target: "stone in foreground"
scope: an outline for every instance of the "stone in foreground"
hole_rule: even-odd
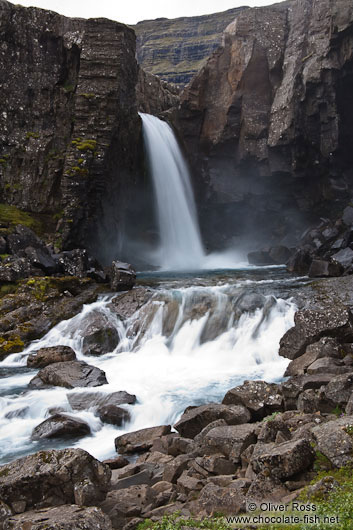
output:
[[[0,467],[0,498],[13,509],[14,513],[21,513],[29,510],[64,504],[94,505],[98,502],[104,500],[110,484],[111,470],[82,449],[57,450],[43,451],[18,459],[11,463]]]
[[[47,388],[51,386],[59,386],[68,388],[83,387],[95,387],[107,384],[107,380],[104,371],[101,370],[82,361],[70,361],[66,362],[55,363],[45,367],[30,381],[29,386],[31,388],[38,389]]]
[[[102,512],[99,508],[95,507],[84,508],[76,505],[66,505],[58,507],[48,508],[39,510],[26,512],[22,514],[10,517],[5,521],[4,530],[63,530],[112,530],[112,526],[109,517]]]
[[[39,349],[38,351],[29,355],[27,359],[27,366],[33,368],[43,368],[49,365],[54,363],[61,362],[72,361],[76,359],[76,355],[74,351],[71,347],[67,346],[53,346]]]
[[[34,428],[31,436],[32,440],[37,440],[45,438],[47,439],[56,438],[76,438],[85,436],[90,434],[91,432],[89,425],[81,419],[72,417],[65,414],[55,414],[44,421]]]
[[[155,439],[163,436],[170,433],[171,429],[170,425],[164,425],[140,430],[130,433],[125,434],[116,438],[115,443],[116,450],[120,453],[126,453],[141,452],[149,450],[152,446]]]

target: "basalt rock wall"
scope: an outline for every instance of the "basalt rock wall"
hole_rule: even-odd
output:
[[[353,7],[350,0],[291,0],[280,4],[242,11],[225,31],[222,45],[183,92],[177,125],[184,139],[195,176],[195,186],[204,233],[227,232],[225,238],[253,232],[254,238],[289,242],[294,240],[287,234],[300,233],[302,226],[322,216],[334,216],[349,199],[353,175],[352,126],[353,108]],[[214,245],[221,240],[217,237],[209,243]]]
[[[133,30],[122,24],[104,19],[70,19],[49,11],[12,5],[4,0],[0,0],[0,36],[1,40],[0,61],[0,98],[1,102],[0,127],[0,202],[36,214],[45,219],[45,229],[56,229],[57,244],[72,247],[82,244],[89,246],[93,243],[95,227],[101,218],[104,205],[108,199],[114,203],[116,217],[123,211],[130,190],[138,178],[142,157],[141,127],[138,115],[135,91],[138,72],[135,56],[135,36]]]

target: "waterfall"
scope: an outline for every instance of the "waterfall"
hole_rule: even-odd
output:
[[[188,169],[172,129],[167,123],[151,115],[140,113],[143,123],[143,134],[152,177],[156,202],[160,235],[160,263],[162,268],[168,270],[190,270],[201,269],[205,256],[198,223],[195,203]]]

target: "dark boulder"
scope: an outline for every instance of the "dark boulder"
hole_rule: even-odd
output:
[[[248,260],[249,264],[260,266],[273,265],[277,263],[274,260],[271,256],[269,251],[267,250],[262,250],[258,251],[254,251],[249,253],[247,257],[248,257]]]
[[[9,251],[12,254],[23,257],[25,256],[25,249],[29,247],[40,250],[44,252],[47,250],[45,245],[30,228],[22,225],[17,225],[13,231],[7,237],[7,243]]]
[[[290,441],[279,444],[264,450],[265,451],[252,457],[251,462],[252,468],[256,473],[267,472],[274,477],[281,479],[290,477],[305,470],[314,462],[315,454],[309,442],[303,439]]]
[[[148,302],[153,295],[152,291],[143,287],[137,287],[132,290],[120,294],[114,298],[112,300],[110,307],[113,312],[117,314],[120,319],[125,319],[129,318],[144,305]]]
[[[56,258],[61,272],[67,275],[75,276],[81,278],[88,276],[95,271],[100,271],[102,274],[102,282],[106,279],[103,271],[100,265],[97,260],[90,256],[86,249],[75,249],[70,251],[65,251],[57,255]]]
[[[110,280],[110,286],[112,290],[117,291],[123,291],[132,289],[135,284],[136,280],[136,272],[130,264],[118,261],[113,261],[108,273]]]
[[[100,392],[68,393],[67,398],[72,409],[75,410],[86,410],[92,408],[96,408],[111,405],[118,406],[122,404],[134,404],[136,401],[136,396],[123,391],[118,391],[110,394],[105,394]]]
[[[289,272],[295,272],[304,275],[308,274],[313,258],[310,250],[304,248],[300,248],[290,258],[287,263],[287,268]]]
[[[99,312],[91,312],[82,324],[80,332],[83,337],[82,348],[82,353],[85,355],[103,355],[113,351],[119,343],[119,334],[117,330],[105,315]]]
[[[353,443],[352,436],[347,431],[348,427],[351,431],[353,427],[353,416],[348,416],[316,426],[312,431],[317,443],[318,450],[328,458],[334,467],[342,467],[352,462]]]
[[[331,378],[331,381],[327,385],[324,390],[326,398],[337,405],[342,406],[347,404],[352,394],[353,390],[353,372]]]
[[[353,207],[349,206],[347,206],[344,210],[342,218],[343,222],[348,226],[352,226],[353,224]]]
[[[234,388],[228,391],[223,400],[222,403],[226,405],[241,405],[250,411],[253,419],[261,419],[269,414],[283,410],[283,399],[279,392],[279,387],[275,384],[270,384],[263,381],[245,381],[242,385]]]
[[[129,464],[129,461],[124,457],[120,455],[114,458],[108,459],[104,461],[103,460],[103,464],[108,465],[111,470],[121,469]]]
[[[22,279],[43,274],[42,272],[32,266],[29,260],[25,258],[11,258],[5,263],[1,262],[0,267],[0,283],[12,283]]]
[[[3,255],[7,253],[7,242],[5,238],[1,236],[0,237],[0,255]]]
[[[344,268],[347,268],[351,266],[353,262],[353,250],[348,247],[343,249],[333,255],[332,256],[332,260],[334,260],[338,263]]]
[[[198,499],[198,503],[202,512],[203,511],[210,515],[214,515],[215,513],[219,513],[232,515],[244,511],[246,506],[245,504],[246,494],[250,485],[250,482],[244,479],[238,479],[230,483],[228,487],[223,487],[210,483],[205,486],[201,491]]]
[[[61,362],[71,361],[76,359],[76,355],[74,351],[71,347],[67,346],[53,346],[39,349],[38,351],[29,355],[27,359],[27,366],[31,368],[43,368],[51,364]]]
[[[171,427],[168,425],[164,425],[162,426],[152,427],[125,434],[116,438],[115,443],[116,450],[120,453],[129,453],[145,451],[149,450],[152,446],[155,439],[163,436],[170,433]]]
[[[27,247],[24,252],[26,256],[32,265],[42,270],[46,274],[53,274],[59,270],[58,265],[51,255],[47,248],[39,248]]]
[[[281,502],[284,497],[289,494],[289,491],[281,481],[277,478],[268,473],[259,473],[254,479],[251,484],[246,496],[246,502],[248,506],[251,503],[276,502]]]
[[[287,247],[283,246],[274,246],[276,247],[271,247],[269,253],[270,258],[277,264],[279,265],[286,264],[290,258],[292,254],[292,253]]]
[[[102,422],[120,426],[124,424],[130,420],[130,415],[128,411],[121,407],[114,405],[110,404],[99,407],[97,411],[97,414]]]
[[[342,374],[346,373],[347,369],[342,360],[335,359],[330,357],[324,357],[317,360],[310,365],[309,365],[307,369],[307,373],[311,375],[318,374]]]
[[[212,403],[194,408],[184,413],[179,421],[173,427],[184,437],[189,438],[193,438],[202,431],[203,428],[214,421],[220,419],[224,419],[228,425],[236,425],[246,423],[250,420],[250,413],[245,407],[240,405],[228,406],[215,403]]]
[[[31,437],[33,440],[37,440],[45,438],[62,438],[66,437],[71,438],[76,438],[88,435],[91,433],[89,425],[85,422],[77,418],[74,418],[65,414],[55,414],[42,422],[42,423],[35,427],[32,433]]]
[[[295,315],[295,325],[281,338],[279,354],[290,359],[295,359],[303,354],[308,346],[317,341],[324,336],[335,337],[339,337],[340,341],[349,340],[353,335],[353,316],[349,309],[336,305],[328,305],[326,310],[308,310],[298,311]]]
[[[342,265],[336,261],[325,260],[321,259],[314,259],[310,267],[308,274],[310,278],[321,277],[333,277],[342,276],[344,269]]]
[[[11,517],[7,520],[4,526],[4,530],[74,530],[95,530],[99,529],[106,530],[112,530],[112,526],[109,517],[102,512],[98,507],[85,507],[74,505],[63,505],[65,506],[47,508],[36,511],[31,511]]]
[[[16,460],[6,465],[0,467],[0,498],[11,507],[15,505],[15,512],[20,513],[32,509],[65,504],[94,505],[104,499],[109,486],[111,475],[110,469],[81,449],[66,449],[60,450],[42,451]]]
[[[42,369],[29,383],[29,387],[37,389],[46,388],[50,386],[62,386],[67,388],[84,387],[97,387],[108,383],[104,372],[96,367],[89,365],[82,361],[68,361],[51,364]]]
[[[204,454],[211,454],[220,453],[234,463],[239,463],[242,452],[250,445],[257,442],[256,434],[257,426],[256,424],[244,424],[242,425],[232,426],[216,427],[209,431],[204,437],[202,447]]]

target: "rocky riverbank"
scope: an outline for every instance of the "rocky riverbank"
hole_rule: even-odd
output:
[[[295,317],[295,325],[281,339],[280,355],[292,359],[285,375],[290,377],[277,385],[261,381],[247,381],[227,392],[221,403],[210,403],[200,406],[190,405],[174,426],[164,425],[124,434],[115,439],[117,458],[101,463],[80,449],[42,451],[15,461],[0,468],[0,491],[2,522],[4,530],[24,528],[40,529],[43,519],[50,529],[98,528],[131,530],[147,519],[157,521],[164,516],[178,512],[186,519],[243,513],[251,502],[289,503],[294,500],[309,502],[324,498],[341,487],[335,477],[339,470],[346,470],[352,463],[353,439],[353,318],[352,277],[315,281],[300,289],[296,296],[301,306]],[[77,360],[70,349],[57,347],[29,356],[28,364],[42,368],[30,385],[61,385],[71,388],[104,384],[105,374]],[[95,407],[102,420],[117,424],[124,419],[124,403],[134,403],[135,397],[123,391],[109,395],[71,394],[70,407]],[[74,422],[66,412],[52,410],[52,416],[34,429],[33,436],[38,438],[85,432],[84,422]],[[147,292],[138,289],[117,305],[117,311],[132,311],[146,300]]]

